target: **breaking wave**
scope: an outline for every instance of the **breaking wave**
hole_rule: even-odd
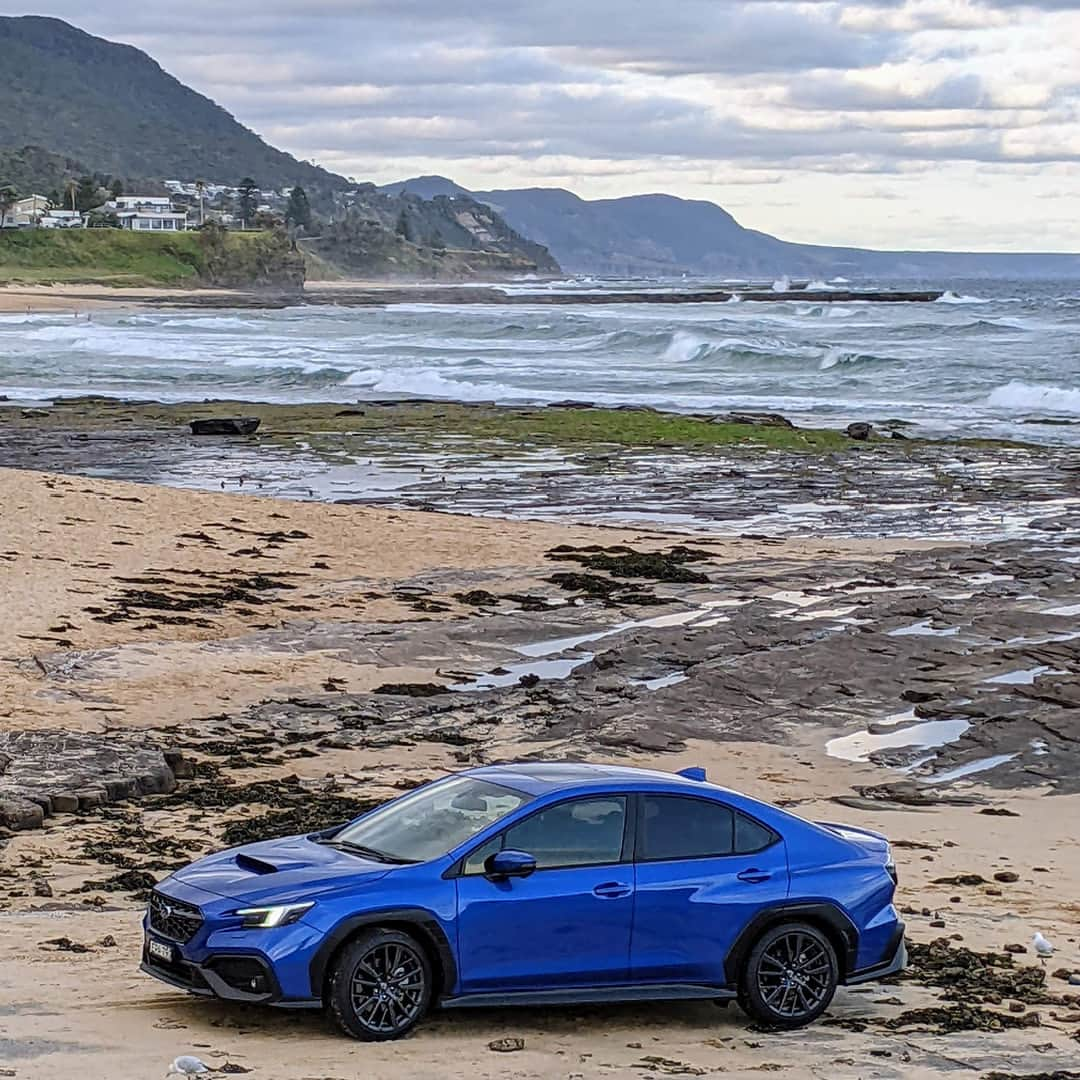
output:
[[[1061,413],[1080,415],[1080,389],[1041,384],[1033,384],[1015,380],[993,390],[987,398],[987,404],[992,407],[1030,413],[1048,414]]]

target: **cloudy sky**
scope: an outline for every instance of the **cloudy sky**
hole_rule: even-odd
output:
[[[747,225],[801,241],[920,248],[1080,251],[1080,0],[862,0],[852,3],[757,0],[283,0],[187,0],[186,4],[124,0],[105,5],[44,2],[34,13],[61,16],[91,32],[143,48],[180,79],[216,100],[274,144],[349,176],[383,182],[423,173],[447,174],[468,187],[562,186],[589,198],[658,191],[719,202]]]

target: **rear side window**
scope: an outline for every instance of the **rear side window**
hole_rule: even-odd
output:
[[[770,845],[777,838],[768,828],[720,803],[693,798],[645,795],[642,800],[642,817],[637,848],[637,861],[651,861],[716,857],[757,852]]]
[[[735,815],[735,853],[740,854],[754,853],[771,845],[777,838],[776,834],[770,829],[756,821],[736,811]]]

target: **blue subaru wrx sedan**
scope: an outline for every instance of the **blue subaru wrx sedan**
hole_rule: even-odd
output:
[[[794,1028],[815,1020],[828,1006],[838,985],[866,982],[901,970],[906,961],[902,925],[892,904],[897,874],[886,838],[862,829],[809,822],[767,804],[707,783],[702,769],[674,775],[623,767],[524,763],[475,769],[423,786],[347,824],[315,834],[252,844],[198,860],[160,883],[146,913],[142,970],[186,991],[230,1000],[290,1007],[326,1007],[344,1032],[359,1039],[386,1040],[406,1034],[430,1008],[660,999],[736,999],[753,1019],[776,1028]]]

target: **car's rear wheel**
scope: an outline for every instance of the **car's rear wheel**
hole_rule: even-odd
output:
[[[756,942],[748,955],[739,984],[739,1003],[747,1014],[762,1024],[776,1028],[797,1028],[813,1022],[821,1015],[832,1001],[839,979],[838,963],[834,948],[826,936],[814,927],[803,923],[786,923],[768,929]]]
[[[424,949],[416,939],[406,933],[388,929],[373,928],[363,931],[344,946],[338,954],[331,968],[327,996],[327,1008],[339,1027],[348,1035],[365,1041],[383,1041],[399,1038],[411,1030],[427,1011],[432,996],[432,976],[430,963]]]

